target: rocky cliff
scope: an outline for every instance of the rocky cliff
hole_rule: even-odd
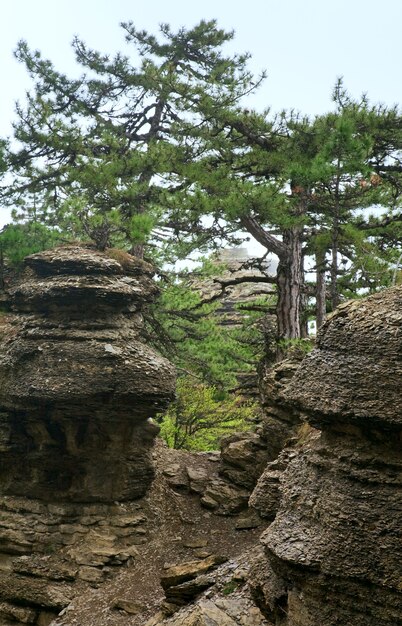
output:
[[[53,615],[70,602],[71,582],[76,579],[96,581],[104,575],[96,569],[113,560],[122,563],[131,557],[130,548],[141,541],[145,532],[136,500],[145,494],[155,475],[151,453],[158,428],[149,420],[173,397],[175,376],[172,366],[143,341],[141,308],[157,294],[150,266],[121,252],[100,253],[91,247],[70,245],[28,257],[24,274],[7,294],[8,313],[2,315],[0,325],[0,570],[0,616],[33,624],[45,610]],[[51,567],[48,556],[67,546],[70,551],[69,558]]]
[[[276,624],[287,626],[307,626],[345,624],[349,626],[394,626],[402,623],[401,564],[402,560],[401,459],[402,397],[400,384],[402,379],[402,289],[398,287],[372,296],[362,301],[343,304],[325,325],[318,339],[316,349],[307,357],[283,393],[283,401],[292,404],[318,432],[313,432],[309,442],[290,462],[282,480],[282,498],[279,511],[274,521],[262,537],[266,560],[255,572],[254,593],[265,614]]]

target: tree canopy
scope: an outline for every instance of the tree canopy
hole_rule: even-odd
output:
[[[255,78],[248,69],[248,55],[226,55],[225,44],[233,39],[233,33],[220,30],[214,21],[202,21],[193,28],[175,31],[163,24],[158,37],[137,29],[130,21],[121,25],[132,55],[103,55],[76,38],[73,44],[77,62],[85,73],[74,80],[61,73],[37,51],[30,50],[26,42],[19,42],[16,55],[32,77],[33,86],[25,105],[18,105],[13,144],[2,143],[0,168],[7,172],[1,194],[4,203],[12,207],[15,221],[39,224],[71,238],[90,238],[102,249],[114,245],[148,257],[159,265],[187,257],[193,250],[204,251],[251,235],[279,260],[276,279],[278,339],[295,340],[306,333],[306,318],[312,310],[320,324],[341,299],[389,284],[395,278],[401,254],[401,116],[398,109],[370,104],[366,97],[353,101],[339,80],[333,93],[334,111],[311,119],[291,112],[254,111],[248,107],[247,98],[265,77]]]

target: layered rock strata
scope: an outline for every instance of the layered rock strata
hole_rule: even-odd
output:
[[[99,252],[90,247],[71,245],[27,257],[25,271],[19,283],[7,291],[7,311],[0,322],[0,623],[48,624],[78,594],[112,576],[117,566],[131,562],[148,536],[148,520],[138,500],[145,494],[153,479],[152,448],[158,429],[149,419],[173,397],[174,373],[172,366],[144,342],[142,309],[157,293],[150,266],[119,251]]]
[[[221,455],[218,470],[218,475],[208,482],[202,494],[201,503],[219,515],[236,515],[247,508],[249,498],[268,460],[267,443],[259,434],[251,432],[243,432],[227,436],[221,442]]]
[[[143,495],[153,476],[150,450],[157,429],[149,420],[173,395],[174,377],[172,366],[141,340],[141,307],[155,296],[157,290],[152,279],[152,267],[121,252],[115,258],[88,247],[68,246],[31,256],[26,259],[27,270],[22,281],[9,292],[10,319],[0,327],[3,339],[0,345],[0,425],[1,439],[0,493],[41,499],[46,501],[109,502],[134,499]]]
[[[372,296],[363,301],[342,305],[324,327],[317,341],[317,347],[305,360],[285,390],[286,401],[302,413],[311,425],[319,430],[290,462],[282,480],[282,500],[277,517],[262,537],[266,558],[255,571],[254,594],[266,616],[280,626],[307,626],[345,624],[349,626],[394,626],[402,622],[402,596],[400,582],[400,565],[402,561],[401,459],[402,397],[400,384],[402,379],[402,288],[398,287]]]

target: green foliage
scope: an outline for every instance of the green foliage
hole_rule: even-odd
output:
[[[382,288],[394,280],[401,252],[401,176],[402,120],[399,109],[370,105],[367,98],[352,100],[339,79],[333,92],[334,111],[311,119],[289,112],[274,115],[243,108],[243,98],[256,89],[265,75],[255,79],[247,68],[248,55],[227,56],[223,50],[234,34],[219,29],[215,21],[202,21],[193,28],[175,31],[163,23],[157,36],[136,29],[132,22],[121,24],[131,56],[119,53],[112,57],[92,50],[76,37],[73,44],[77,62],[84,74],[77,80],[58,72],[50,61],[21,41],[15,53],[34,81],[25,106],[18,105],[13,145],[0,140],[0,172],[8,172],[0,195],[4,203],[13,208],[15,221],[38,223],[68,234],[73,239],[92,239],[101,250],[114,246],[142,255],[160,266],[188,257],[195,249],[204,253],[227,242],[239,242],[239,232],[254,236],[266,249],[279,257],[277,313],[281,337],[299,338],[310,305],[302,279],[290,281],[308,256],[315,258],[326,281],[327,310],[333,309],[341,299]],[[213,376],[229,371],[236,352],[223,332],[215,333],[210,313],[180,286],[181,297],[175,295],[173,284],[164,296],[173,321],[163,323],[174,344],[180,345],[195,362],[209,360]],[[194,347],[197,335],[204,336],[203,348]],[[236,350],[240,360],[249,361],[249,356]],[[286,293],[293,299],[285,312]]]
[[[238,396],[222,395],[222,391],[198,381],[191,376],[179,378],[177,386],[177,398],[164,415],[159,416],[158,420],[161,426],[161,435],[170,446],[177,449],[198,450],[214,450],[218,448],[220,438],[226,434],[236,431],[249,430],[259,411],[256,405],[245,401]]]
[[[121,24],[132,57],[118,53],[113,58],[90,49],[77,38],[72,42],[77,62],[85,73],[78,79],[71,79],[56,70],[52,63],[21,40],[15,56],[25,66],[33,81],[33,89],[27,96],[26,107],[17,106],[19,120],[14,128],[18,149],[4,147],[8,168],[13,180],[3,187],[3,201],[16,208],[19,218],[29,221],[33,219],[32,209],[33,199],[39,208],[34,216],[43,223],[52,226],[56,224],[74,238],[91,238],[101,250],[111,246],[133,247],[148,246],[148,257],[157,245],[160,256],[167,240],[175,238],[175,253],[183,254],[199,243],[200,235],[196,218],[190,224],[183,214],[177,221],[178,200],[186,191],[181,171],[198,159],[198,146],[187,141],[182,132],[189,119],[201,127],[205,122],[204,106],[207,101],[210,110],[235,102],[253,88],[250,75],[246,67],[248,55],[225,56],[222,47],[233,38],[233,33],[220,30],[214,21],[202,21],[193,28],[174,31],[166,24],[161,24],[159,37],[137,30],[132,21]]]
[[[159,336],[159,349],[175,362],[180,373],[190,372],[201,380],[222,389],[230,389],[237,386],[239,373],[254,371],[263,355],[264,343],[262,323],[268,303],[266,298],[260,298],[253,302],[249,302],[245,309],[239,304],[236,325],[225,325],[225,316],[218,310],[220,306],[219,291],[208,300],[210,296],[202,295],[203,286],[208,279],[219,276],[224,267],[206,258],[195,274],[186,273],[181,277],[162,286],[161,296],[154,308],[151,321],[153,335],[157,329]]]
[[[62,241],[61,233],[57,230],[48,228],[41,223],[30,222],[25,224],[7,225],[0,233],[0,245],[4,256],[11,265],[18,268],[26,256],[55,246]]]
[[[177,400],[165,415],[160,417],[162,435],[171,447],[190,449],[217,449],[220,436],[236,430],[247,430],[258,413],[258,407],[243,400],[229,392],[239,385],[239,374],[254,372],[263,353],[262,321],[267,303],[265,297],[248,304],[243,312],[241,305],[236,316],[236,325],[224,326],[224,315],[219,311],[220,301],[214,297],[208,289],[204,294],[205,283],[219,277],[225,267],[205,258],[203,265],[193,275],[185,273],[182,278],[165,286],[154,313],[162,332],[160,347],[176,365],[180,376],[177,391]],[[251,305],[255,306],[255,310],[250,310]]]
[[[233,593],[238,589],[239,585],[239,581],[232,580],[228,582],[223,586],[222,591],[223,595],[229,595]]]
[[[290,339],[280,340],[278,344],[283,358],[294,358],[300,356],[302,357],[311,352],[314,346],[314,342],[310,339]]]

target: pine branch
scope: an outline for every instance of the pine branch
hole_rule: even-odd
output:
[[[250,216],[243,216],[240,220],[241,225],[262,245],[270,251],[278,256],[282,260],[286,259],[287,253],[287,246],[267,232],[255,218]]]

